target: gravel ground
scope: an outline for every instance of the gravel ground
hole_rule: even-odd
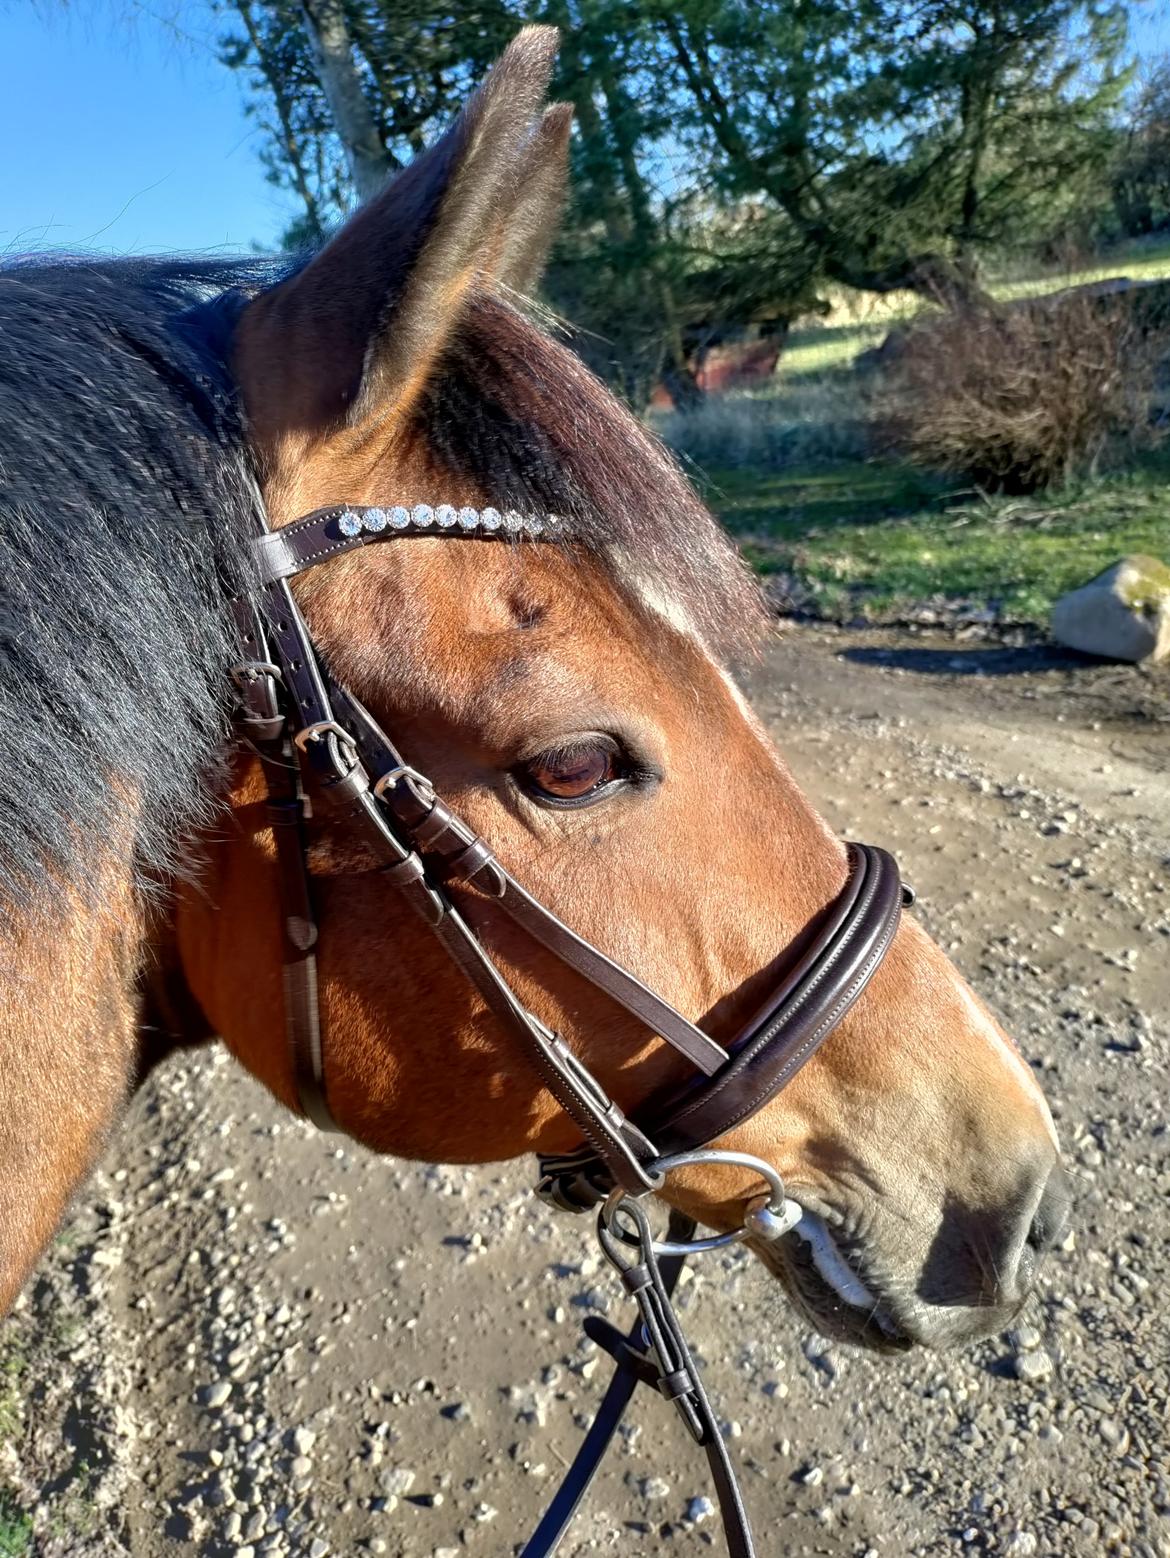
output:
[[[1052,1098],[1078,1184],[1075,1227],[1014,1332],[961,1355],[873,1359],[807,1335],[750,1260],[737,1252],[698,1265],[681,1303],[740,1463],[763,1555],[1118,1554],[1170,1558],[1170,1357],[1162,1298],[1170,1273],[1170,1139],[1165,1108],[1170,959],[1170,679],[983,644],[797,628],[776,643],[752,688],[799,777],[840,830],[892,846],[920,893],[919,913],[1009,1021]],[[601,1397],[607,1361],[579,1336],[583,1312],[623,1310],[581,1224],[549,1214],[529,1196],[530,1166],[474,1171],[384,1161],[293,1122],[219,1051],[175,1057],[153,1077],[0,1337],[0,1553],[52,1558],[384,1554],[410,1558],[511,1555],[532,1525]],[[664,1405],[636,1402],[610,1464],[565,1544],[564,1554],[722,1552],[702,1462]]]

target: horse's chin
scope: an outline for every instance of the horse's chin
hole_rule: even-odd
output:
[[[782,1282],[791,1301],[817,1331],[829,1338],[884,1352],[905,1351],[918,1340],[899,1317],[895,1303],[883,1296],[874,1281],[847,1262],[823,1217],[805,1208],[799,1225],[788,1235],[776,1243],[748,1242],[765,1267]]]

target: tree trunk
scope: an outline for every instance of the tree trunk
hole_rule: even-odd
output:
[[[256,56],[258,67],[271,93],[280,129],[280,145],[288,165],[293,182],[304,204],[307,218],[314,240],[319,241],[325,237],[326,227],[317,196],[310,182],[301,146],[293,127],[291,102],[276,64],[272,58],[261,30],[257,27],[250,0],[235,0],[235,8],[245,28],[249,42]]]
[[[302,11],[317,74],[330,107],[333,124],[344,149],[359,202],[367,200],[381,188],[395,164],[383,144],[376,121],[365,96],[355,61],[353,44],[341,0],[302,0]]]

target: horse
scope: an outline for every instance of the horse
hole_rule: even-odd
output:
[[[276,541],[315,512],[518,514],[566,531],[560,545],[412,531],[389,545],[343,549],[291,581],[290,595],[332,677],[401,744],[404,760],[558,919],[653,990],[708,1044],[726,1044],[782,978],[849,880],[854,858],[820,818],[740,692],[732,671],[768,628],[750,573],[667,452],[583,366],[530,302],[564,197],[571,114],[546,100],[556,35],[540,27],[521,32],[450,129],[309,258],[293,264],[32,259],[0,270],[2,482],[0,857],[0,1301],[12,1302],[159,1047],[217,1037],[289,1109],[304,1108],[287,1032],[286,871],[262,756],[240,733],[229,668],[248,663],[238,610],[257,590],[252,542],[261,523]],[[816,1057],[715,1143],[773,1164],[802,1210],[801,1236],[752,1243],[768,1275],[821,1331],[878,1349],[957,1345],[1005,1327],[1067,1217],[1068,1194],[1052,1120],[1031,1070],[1001,1026],[910,915]],[[384,858],[313,779],[300,812],[313,907],[321,1079],[332,1123],[376,1152],[464,1164],[574,1151],[581,1130],[497,1009],[452,964]],[[519,928],[474,874],[457,892],[517,1002],[590,1071],[622,1118],[684,1084],[689,1065],[654,1027]],[[741,1227],[758,1178],[731,1162],[684,1165],[652,1188],[670,1206],[717,1231]]]

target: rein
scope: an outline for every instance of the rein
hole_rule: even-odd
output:
[[[639,1308],[639,1322],[626,1338],[599,1318],[585,1320],[586,1332],[617,1360],[617,1372],[576,1460],[522,1558],[553,1553],[639,1382],[651,1385],[673,1402],[711,1465],[732,1558],[755,1558],[749,1526],[723,1439],[670,1300],[687,1254],[748,1238],[774,1241],[790,1231],[801,1215],[775,1170],[758,1158],[708,1147],[763,1107],[808,1061],[856,1001],[893,941],[905,896],[894,859],[880,848],[849,843],[849,879],[787,974],[725,1048],[568,926],[524,888],[405,758],[360,702],[330,676],[291,593],[289,579],[338,555],[403,535],[442,535],[522,543],[572,540],[569,523],[554,517],[420,504],[407,508],[329,506],[255,540],[256,590],[232,604],[247,657],[231,672],[240,697],[236,727],[263,764],[282,896],[284,1001],[289,1047],[302,1112],[322,1129],[337,1129],[327,1102],[327,1072],[317,993],[317,925],[305,846],[308,776],[347,813],[383,862],[381,875],[399,889],[530,1059],[546,1087],[582,1134],[580,1150],[542,1159],[538,1194],[552,1206],[579,1213],[597,1209],[600,1245]],[[458,902],[467,886],[477,888],[526,933],[681,1053],[700,1075],[686,1087],[643,1103],[635,1120],[624,1113],[568,1045],[517,999]],[[724,1161],[754,1170],[767,1188],[750,1202],[740,1230],[698,1240],[694,1222],[672,1211],[667,1240],[655,1239],[643,1202],[675,1168]]]

